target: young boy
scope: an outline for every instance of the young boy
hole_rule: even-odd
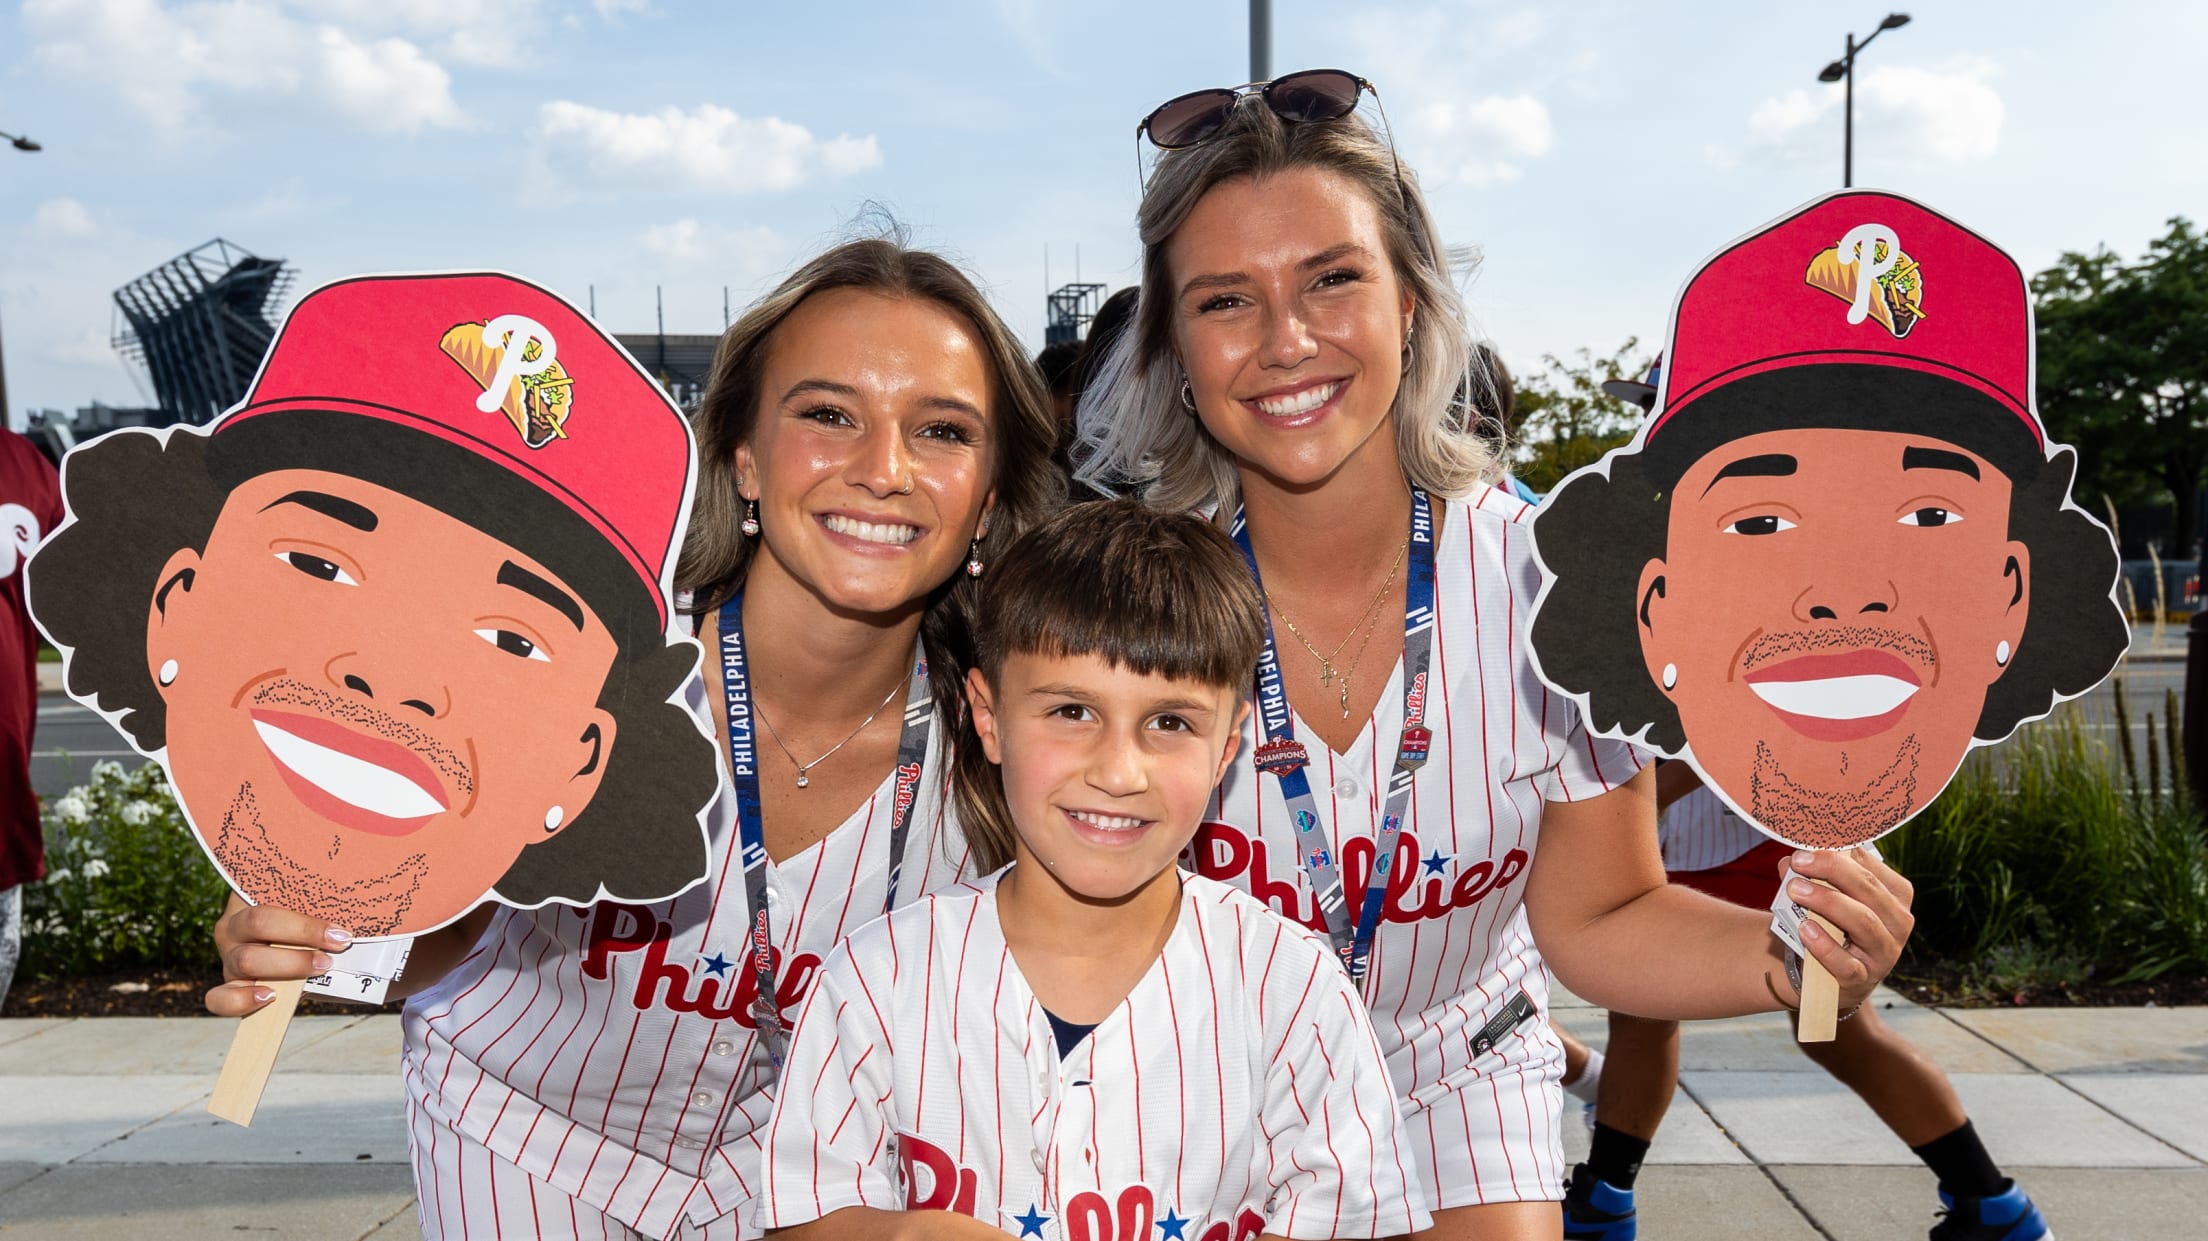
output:
[[[1024,1237],[1095,1241],[1244,1241],[1258,1237],[1367,1237],[1407,1233],[1430,1225],[1400,1143],[1393,1091],[1362,1002],[1325,943],[1234,889],[1175,867],[1235,749],[1265,622],[1255,585],[1232,543],[1205,522],[1120,501],[1082,505],[1027,533],[995,563],[981,612],[955,785],[963,827],[988,877],[929,897],[857,931],[822,966],[799,1018],[772,1118],[756,1224],[811,1237]]]

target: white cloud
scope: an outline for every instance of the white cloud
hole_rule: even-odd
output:
[[[600,17],[610,21],[626,13],[648,14],[652,11],[648,0],[593,0],[593,4]]]
[[[1466,103],[1444,100],[1429,104],[1415,113],[1410,126],[1422,156],[1420,167],[1435,181],[1456,181],[1474,184],[1517,180],[1522,171],[1517,161],[1545,156],[1554,146],[1554,129],[1546,105],[1529,94],[1509,96],[1488,96]]]
[[[98,227],[88,209],[74,198],[62,197],[45,201],[38,206],[33,217],[33,226],[37,231],[53,236],[72,239],[88,239],[98,234]]]
[[[549,176],[561,187],[571,187],[578,170],[599,181],[627,185],[655,181],[666,187],[736,194],[791,189],[819,175],[846,176],[879,166],[882,156],[875,136],[818,138],[808,128],[777,117],[744,117],[720,105],[706,104],[688,111],[671,106],[650,114],[617,113],[565,100],[540,105],[535,156],[541,177]]]
[[[1912,163],[1986,159],[1998,152],[2005,111],[2003,99],[1991,82],[1998,68],[1984,58],[1963,58],[1934,67],[1880,66],[1860,71],[1855,120],[1858,150],[1878,150],[1880,159]],[[1796,90],[1760,101],[1747,118],[1751,149],[1789,159],[1830,158],[1830,129],[1838,126],[1845,95],[1843,85],[1830,84],[1818,91]]]
[[[463,64],[514,69],[528,61],[545,25],[543,0],[292,0],[307,13],[319,19],[342,24],[349,32],[364,36],[399,34],[432,47],[439,56]]]
[[[155,130],[172,132],[208,124],[208,112],[233,103],[263,111],[275,100],[302,100],[355,124],[378,130],[410,132],[427,127],[458,127],[466,122],[450,93],[450,75],[414,42],[394,37],[357,37],[337,25],[305,22],[271,0],[212,0],[172,4],[157,0],[25,0],[21,20],[41,61],[61,74],[93,80],[114,91]]]

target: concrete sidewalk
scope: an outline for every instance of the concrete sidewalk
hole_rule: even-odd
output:
[[[154,1240],[268,1233],[293,1241],[418,1238],[405,1146],[396,1017],[297,1019],[254,1127],[244,1131],[207,1116],[203,1105],[234,1029],[211,1019],[0,1019],[0,1237]],[[1885,993],[1886,1018],[1949,1072],[1993,1153],[2045,1208],[2063,1241],[2128,1241],[2208,1235],[2208,1009],[1933,1011]],[[1683,1042],[1683,1087],[1639,1182],[1643,1238],[1867,1241],[1924,1236],[1936,1205],[1930,1177],[1861,1103],[1800,1056],[1780,1015],[1689,1025]],[[1557,1020],[1599,1046],[1604,1015],[1564,996]],[[1566,1148],[1576,1159],[1587,1138],[1575,1113],[1565,1119]]]

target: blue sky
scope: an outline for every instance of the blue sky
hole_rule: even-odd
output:
[[[0,148],[0,311],[11,422],[27,408],[146,400],[109,345],[113,288],[214,235],[296,264],[303,288],[363,271],[492,266],[530,275],[581,302],[594,284],[600,318],[618,331],[649,330],[659,284],[670,331],[718,331],[725,285],[738,308],[877,201],[976,273],[1023,338],[1040,345],[1045,286],[1080,276],[1118,286],[1135,279],[1136,120],[1169,95],[1247,77],[1243,0],[1065,4],[1002,0],[882,4],[677,0],[26,0],[0,17],[0,128],[46,144],[35,156]],[[1887,11],[1874,1],[1540,4],[1459,0],[1384,5],[1275,0],[1275,68],[1344,66],[1379,85],[1404,158],[1426,177],[1448,244],[1481,248],[1469,304],[1513,365],[1638,334],[1652,346],[1677,284],[1711,249],[1839,181],[1841,113],[1816,71]],[[2004,244],[2032,271],[2067,249],[2139,250],[2173,214],[2208,215],[2208,91],[2199,70],[2208,6],[2174,0],[2058,4],[1931,1],[1862,56],[1856,84],[1857,183],[1913,194]]]

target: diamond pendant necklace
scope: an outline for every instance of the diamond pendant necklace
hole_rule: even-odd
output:
[[[775,731],[773,726],[761,710],[754,706],[754,714],[766,726],[770,736],[797,768],[796,786],[801,789],[809,787],[809,769],[830,757],[871,724],[887,706],[904,682],[894,685],[878,706],[848,735],[810,762],[800,763]]]

